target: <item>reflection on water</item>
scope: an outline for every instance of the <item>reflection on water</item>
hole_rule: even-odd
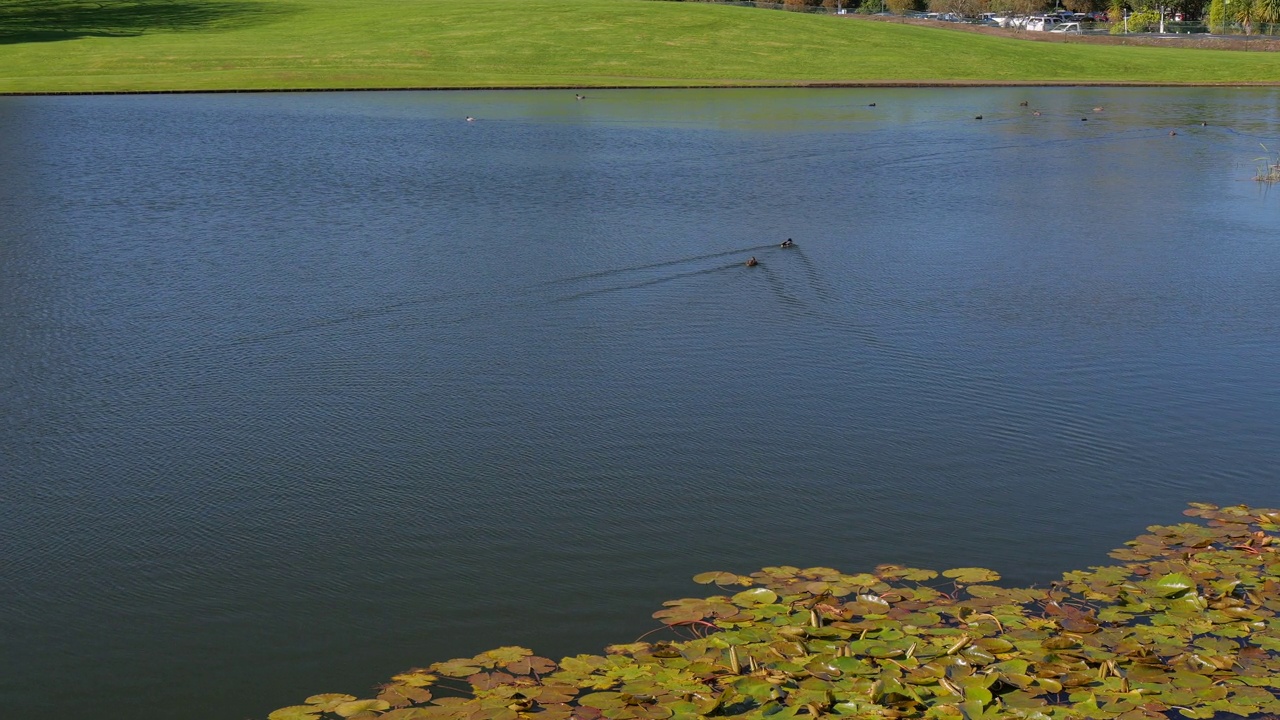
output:
[[[701,592],[687,577],[708,569],[747,571],[769,564],[827,565],[853,571],[890,561],[926,566],[991,565],[1015,583],[1046,582],[1064,570],[1105,562],[1104,551],[1151,523],[1171,521],[1188,499],[1276,505],[1280,281],[1276,198],[1252,183],[1253,159],[1280,131],[1275,89],[1018,89],[950,90],[601,91],[578,103],[571,92],[442,93],[7,99],[0,102],[0,528],[7,552],[0,580],[0,656],[21,659],[0,680],[0,699],[16,715],[83,706],[100,718],[250,718],[318,691],[362,692],[394,671],[507,643],[554,655],[591,651],[644,633],[662,599]]]

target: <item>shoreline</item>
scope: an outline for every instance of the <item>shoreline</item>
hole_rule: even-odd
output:
[[[744,89],[825,89],[880,88],[1053,87],[1149,87],[1172,88],[1221,87],[1280,87],[1280,81],[1207,82],[1169,83],[1132,81],[1021,81],[953,80],[913,81],[888,80],[884,81],[822,81],[783,83],[703,84],[677,85],[528,85],[450,86],[394,86],[286,88],[237,88],[203,89],[35,91],[0,91],[0,97],[98,96],[103,95],[171,95],[359,92],[453,92],[491,90],[504,91],[527,90],[641,90]]]

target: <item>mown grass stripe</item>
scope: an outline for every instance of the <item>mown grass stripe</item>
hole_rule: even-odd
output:
[[[37,0],[0,7],[0,92],[581,87],[683,87],[966,83],[1091,84],[1227,84],[1280,82],[1280,55],[1271,53],[1031,42],[898,24],[697,3],[671,3],[636,0],[110,0],[100,4],[58,0]]]

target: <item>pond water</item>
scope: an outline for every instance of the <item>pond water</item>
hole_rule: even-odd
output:
[[[1065,570],[1107,563],[1106,552],[1153,523],[1176,522],[1186,501],[1280,505],[1280,196],[1252,181],[1262,144],[1280,143],[1277,89],[1022,89],[692,90],[487,92],[0,99],[0,705],[13,718],[83,708],[99,720],[258,718],[318,691],[367,695],[371,686],[408,667],[515,643],[558,658],[637,638],[665,599],[707,593],[691,574],[786,564],[862,571],[881,563],[994,567],[1011,583],[1048,583]]]

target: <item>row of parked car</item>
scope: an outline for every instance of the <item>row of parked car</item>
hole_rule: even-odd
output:
[[[1093,14],[1081,13],[1060,12],[1031,16],[1004,16],[993,13],[987,13],[980,19],[985,23],[997,26],[1035,31],[1060,32],[1066,33],[1073,32],[1077,33],[1082,32],[1082,23],[1101,22]]]
[[[1017,28],[1038,31],[1079,31],[1081,23],[1107,22],[1106,12],[1082,13],[1075,13],[1067,11],[1057,11],[1033,16],[1014,16],[995,13],[984,13],[978,18],[968,18],[952,13],[918,13],[917,16],[936,20],[951,22],[974,22],[1004,27]],[[1063,30],[1069,23],[1076,23],[1075,27]]]

